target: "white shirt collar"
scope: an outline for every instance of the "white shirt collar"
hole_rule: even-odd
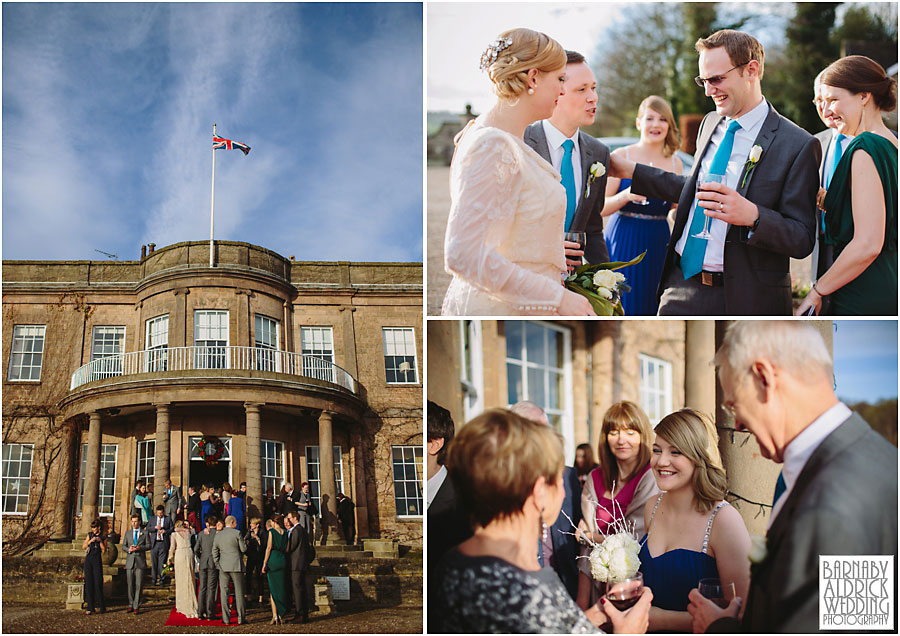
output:
[[[445,466],[441,466],[439,470],[432,477],[427,480],[426,497],[427,495],[427,505],[429,508],[438,491],[442,485],[448,473]]]
[[[852,412],[845,404],[839,402],[822,414],[802,431],[789,443],[784,452],[784,462],[782,474],[784,479],[786,488],[784,493],[777,501],[770,518],[770,524],[780,511],[788,497],[805,465],[812,454],[824,440],[851,416]]]
[[[578,140],[579,132],[577,128],[572,137],[567,137],[552,124],[549,119],[542,120],[543,127],[549,146],[553,149],[560,148],[566,139],[571,139],[574,144],[573,153],[580,152]]]
[[[735,120],[739,122],[742,130],[747,131],[751,131],[755,127],[761,123],[768,113],[769,107],[765,98],[763,97],[758,105]],[[734,120],[730,118],[726,118],[727,124]]]

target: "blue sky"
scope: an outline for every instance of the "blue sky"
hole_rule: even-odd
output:
[[[896,320],[873,321],[837,320],[833,339],[836,382],[836,392],[839,398],[850,401],[864,400],[873,403],[882,398],[894,398],[898,396],[898,326]]]
[[[220,136],[247,143],[252,149],[248,157],[236,150],[216,150],[216,239],[248,241],[303,260],[416,261],[422,260],[422,5],[414,3],[341,4],[211,3],[186,4],[4,3],[2,28],[3,120],[2,243],[4,259],[105,259],[95,249],[116,254],[123,260],[139,258],[141,245],[152,241],[160,247],[180,241],[209,239],[212,124]]]

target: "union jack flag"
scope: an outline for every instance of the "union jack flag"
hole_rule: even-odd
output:
[[[235,141],[217,136],[213,136],[213,149],[226,149],[230,150],[235,149],[241,150],[246,156],[251,149],[248,145]]]

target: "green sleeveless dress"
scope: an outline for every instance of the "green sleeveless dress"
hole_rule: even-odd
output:
[[[825,213],[825,243],[834,246],[834,258],[837,258],[853,237],[854,229],[852,213],[851,178],[851,158],[853,153],[860,150],[867,153],[872,157],[883,187],[885,202],[885,236],[880,254],[857,278],[834,292],[831,296],[832,303],[830,313],[834,315],[898,315],[898,238],[897,209],[898,187],[898,151],[890,141],[874,133],[864,132],[850,142],[836,169],[824,201]]]
[[[287,613],[288,605],[288,598],[285,578],[287,539],[287,531],[279,533],[273,529],[268,529],[272,542],[272,549],[267,562],[267,577],[270,593],[276,607],[277,614],[282,617]]]

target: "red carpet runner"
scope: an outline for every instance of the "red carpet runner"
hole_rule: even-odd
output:
[[[210,620],[202,620],[198,618],[189,618],[179,612],[173,607],[171,612],[165,623],[166,626],[212,626],[214,625],[223,626],[221,618],[217,618]],[[236,607],[232,598],[230,618],[229,617],[230,625],[237,625],[237,618]],[[216,612],[216,616],[221,616],[221,606],[217,603]]]

